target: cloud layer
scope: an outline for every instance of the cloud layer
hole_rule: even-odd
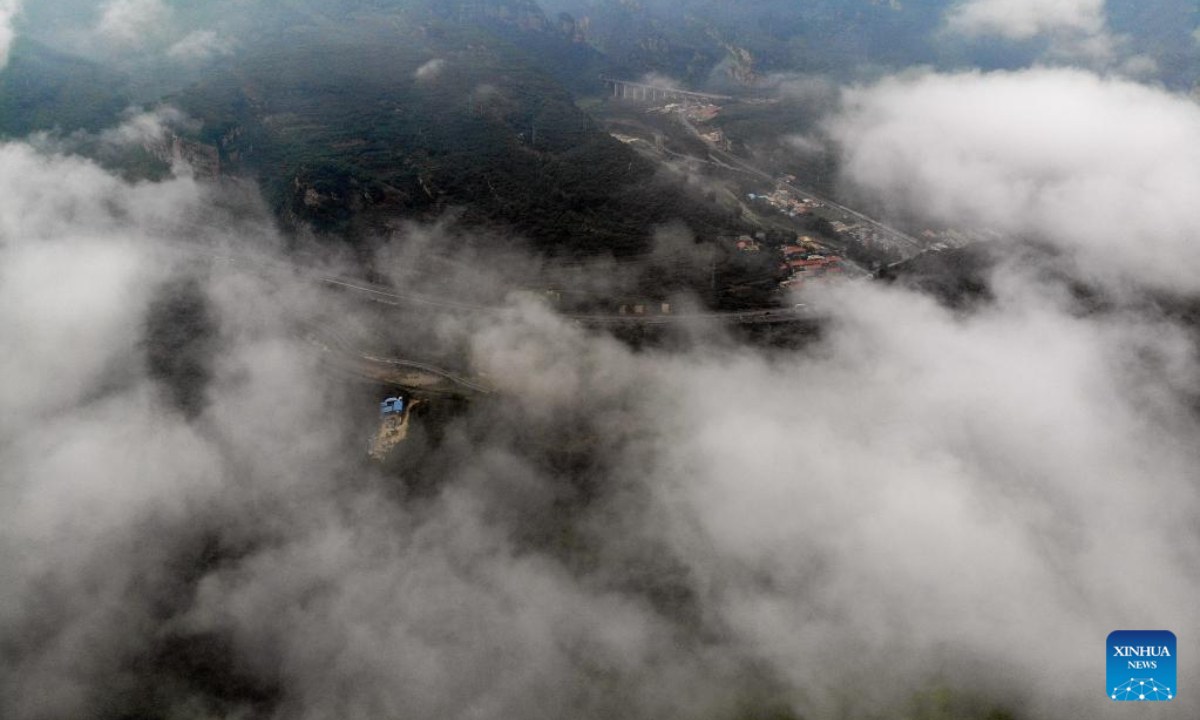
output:
[[[1046,239],[1072,251],[1094,271],[1194,293],[1200,273],[1200,216],[1186,210],[1200,189],[1200,107],[1191,99],[1132,82],[1071,69],[1035,69],[1015,72],[912,73],[848,92],[844,111],[828,125],[842,146],[846,176],[855,187],[896,211],[920,215],[934,222],[994,228],[1007,233]]]
[[[109,0],[102,8],[101,13],[96,29],[99,35],[108,41],[120,47],[133,47],[142,45],[162,31],[171,9],[161,0]]]
[[[952,30],[968,35],[996,35],[1015,40],[1027,40],[1042,34],[1065,31],[1074,31],[1092,35],[1103,32],[1105,25],[1104,0],[969,0],[954,7],[947,16],[947,23]]]
[[[445,59],[435,58],[421,65],[414,73],[414,78],[420,82],[430,82],[438,78],[444,70],[446,63]]]
[[[1047,59],[1102,67],[1112,66],[1124,44],[1123,39],[1115,37],[1108,30],[1104,0],[969,0],[951,8],[946,15],[945,31],[971,39],[1000,38],[1015,42],[1045,41]],[[1147,58],[1137,57],[1131,70],[1146,70]]]
[[[1061,285],[1004,263],[990,279],[995,300],[970,313],[953,312],[914,290],[863,283],[827,289],[804,299],[826,319],[818,338],[795,350],[748,345],[718,327],[688,327],[670,342],[635,348],[518,298],[485,315],[386,312],[316,288],[300,273],[231,267],[212,255],[271,254],[283,239],[236,189],[198,181],[185,172],[161,182],[129,183],[79,158],[11,142],[0,146],[0,333],[12,339],[0,362],[0,716],[18,718],[121,716],[355,718],[625,717],[736,718],[785,709],[799,717],[985,717],[999,707],[1020,718],[1117,717],[1099,685],[1102,640],[1113,628],[1168,627],[1184,638],[1200,631],[1192,606],[1200,589],[1195,398],[1200,389],[1194,330],[1125,302],[1084,314]],[[1192,291],[1196,106],[1163,92],[1079,72],[1042,70],[1009,74],[911,75],[853,91],[835,128],[853,180],[882,200],[952,222],[979,222],[1057,242],[1091,268],[1129,284]],[[365,460],[377,398],[330,367],[303,331],[319,321],[402,350],[453,349],[499,391],[416,431],[390,469]],[[110,136],[133,143],[152,135],[161,116],[139,116]],[[671,229],[658,240],[667,255],[690,237]],[[381,239],[380,260],[402,264],[407,255]],[[1199,701],[1184,692],[1171,708],[1194,717]]]
[[[184,62],[203,61],[216,57],[230,55],[233,51],[233,45],[213,30],[198,30],[190,33],[170,46],[167,51],[167,56],[175,60]]]
[[[13,28],[13,21],[20,9],[20,0],[0,0],[0,70],[3,70],[7,63],[12,43],[15,37],[15,32]]]

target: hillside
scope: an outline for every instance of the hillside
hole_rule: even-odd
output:
[[[388,230],[398,218],[434,218],[454,208],[467,224],[496,226],[516,231],[546,253],[571,255],[640,253],[654,225],[685,217],[699,233],[717,233],[728,221],[705,203],[657,176],[656,168],[598,129],[560,85],[502,39],[475,26],[436,21],[369,42],[295,41],[270,44],[238,60],[232,67],[168,100],[202,122],[198,140],[218,148],[226,171],[257,176],[269,201],[285,219],[307,222],[322,230],[361,234]]]
[[[579,37],[573,24],[551,20],[533,0],[332,0],[289,0],[243,8],[232,0],[201,4],[171,3],[177,29],[150,42],[142,56],[88,60],[23,39],[0,78],[0,133],[18,137],[38,130],[93,131],[116,124],[129,105],[173,104],[200,123],[187,137],[218,150],[222,172],[258,179],[267,199],[285,224],[309,226],[355,243],[411,219],[431,220],[454,214],[465,226],[490,228],[526,239],[544,255],[642,254],[655,227],[680,218],[705,237],[732,231],[732,219],[603,132],[575,103],[577,97],[599,90],[598,75],[610,69],[602,55]],[[190,27],[213,27],[232,50],[197,65],[174,68],[148,61]],[[70,31],[68,20],[91,17],[81,9],[54,13],[49,6],[30,9],[30,20],[61,18],[66,29],[45,26],[47,40]]]
[[[115,123],[130,102],[124,90],[125,78],[94,63],[53,50],[37,42],[21,39],[14,46],[8,64],[0,74],[0,136],[23,136],[36,131],[60,130],[66,132],[78,130],[97,130]]]
[[[925,64],[948,68],[970,65],[986,68],[1024,67],[1048,52],[1047,38],[1016,42],[988,38],[963,38],[944,32],[945,13],[952,4],[942,0],[588,0],[540,0],[548,13],[568,16],[585,40],[631,73],[663,73],[693,85],[758,84],[774,73],[804,72],[846,79],[888,68]],[[1123,49],[1152,60],[1162,80],[1173,87],[1192,88],[1200,77],[1200,46],[1194,35],[1200,23],[1200,6],[1187,0],[1146,3],[1141,0],[1111,0],[1105,4],[1112,35]]]

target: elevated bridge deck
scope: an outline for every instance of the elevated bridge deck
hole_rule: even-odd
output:
[[[730,96],[690,91],[673,88],[622,80],[605,76],[600,77],[606,88],[611,88],[612,97],[622,99],[643,102],[654,102],[672,100],[677,100],[686,102],[705,103],[728,102],[736,99]]]

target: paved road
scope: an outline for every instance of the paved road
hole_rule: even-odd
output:
[[[585,324],[612,325],[660,325],[703,321],[732,322],[747,324],[791,323],[812,318],[806,308],[791,307],[727,312],[670,314],[666,315],[631,314],[561,314],[563,318]],[[411,293],[400,292],[387,287],[367,282],[326,275],[313,275],[315,281],[360,294],[370,301],[392,306],[421,305],[448,310],[480,314],[501,314],[505,308],[442,299]]]
[[[463,388],[483,394],[488,394],[495,392],[493,388],[461,376],[445,369],[426,363],[391,357],[381,357],[363,353],[360,358],[369,362],[384,364],[402,369],[426,372],[443,378]]]
[[[197,259],[203,257],[230,267],[250,272],[286,275],[333,287],[359,295],[372,302],[396,307],[405,306],[429,307],[446,311],[497,316],[506,311],[505,307],[478,304],[408,292],[360,279],[331,274],[264,257],[213,251],[205,253],[194,248],[181,246],[176,249]],[[665,314],[561,314],[563,318],[583,324],[612,326],[631,325],[660,325],[702,322],[723,322],[745,324],[774,324],[812,320],[812,314],[804,307],[784,307],[752,310],[720,312]]]
[[[305,339],[346,360],[386,366],[397,369],[427,373],[441,378],[459,387],[481,394],[492,394],[494,389],[475,380],[470,379],[455,372],[429,363],[402,358],[378,355],[362,351],[355,343],[347,339],[338,329],[327,324],[309,323],[305,335]]]
[[[910,235],[846,206],[831,200],[793,183],[785,182],[788,187],[801,194],[852,217],[858,221],[888,235],[896,242],[905,246],[916,255],[923,252],[926,246]],[[710,157],[722,164],[761,178],[773,184],[780,181],[771,174],[764,171],[734,154],[724,151],[703,137],[702,133],[685,117],[680,114],[679,118],[688,130],[708,146]]]

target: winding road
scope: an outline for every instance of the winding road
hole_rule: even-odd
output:
[[[693,135],[707,146],[711,161],[715,164],[755,176],[772,183],[780,182],[804,196],[815,200],[844,214],[888,236],[897,244],[905,247],[914,255],[924,251],[925,247],[920,241],[908,234],[860,212],[790,182],[780,181],[771,174],[751,164],[738,156],[721,149],[705,138],[696,126],[684,115],[675,115]]]

